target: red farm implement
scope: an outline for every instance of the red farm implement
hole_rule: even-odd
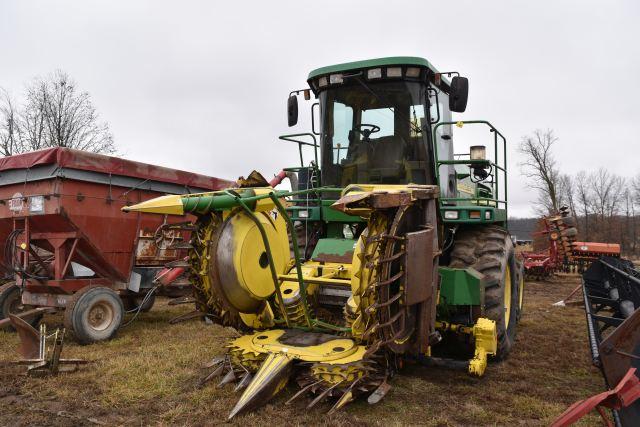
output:
[[[184,224],[185,218],[170,215],[160,216],[142,213],[122,213],[122,207],[166,194],[181,194],[215,190],[230,185],[225,180],[157,166],[63,148],[56,148],[0,159],[0,242],[0,259],[5,279],[11,280],[0,287],[0,318],[6,318],[9,312],[29,311],[31,323],[36,323],[43,311],[66,309],[65,324],[82,343],[110,338],[118,329],[126,310],[142,310],[150,308],[153,302],[151,289],[156,289],[156,277],[169,262],[183,260],[189,237],[189,226]],[[190,286],[187,280],[173,280],[168,284],[166,278],[158,289],[170,294],[180,294]]]
[[[562,208],[558,214],[542,218],[543,229],[534,235],[545,236],[548,240],[548,248],[539,252],[521,252],[526,277],[539,279],[548,277],[557,271],[582,273],[591,263],[602,256],[620,257],[620,244],[588,242],[576,242],[578,232],[575,218],[568,216],[567,208]]]

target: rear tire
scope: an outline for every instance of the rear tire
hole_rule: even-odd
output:
[[[0,286],[0,320],[7,318],[9,314],[17,314],[28,310],[32,308],[31,306],[26,306],[22,305],[20,287],[14,282],[9,282]],[[32,326],[37,326],[42,318],[42,314],[40,314],[24,320]],[[5,327],[6,330],[14,331],[15,329],[10,325]]]
[[[101,286],[90,286],[80,290],[69,299],[65,312],[64,319],[64,326],[73,333],[79,343],[88,344],[99,341],[108,340],[114,337],[122,322],[124,314],[124,308],[121,298],[116,292],[109,288]]]
[[[484,313],[483,317],[496,321],[498,340],[498,349],[495,359],[502,360],[507,357],[514,343],[518,314],[519,298],[518,291],[519,285],[518,281],[519,277],[513,244],[507,231],[499,227],[493,226],[460,229],[457,233],[455,242],[451,254],[450,268],[472,268],[485,275],[487,286],[485,290]]]

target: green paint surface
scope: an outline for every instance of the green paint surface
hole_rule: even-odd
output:
[[[319,240],[314,250],[311,258],[313,259],[323,254],[326,255],[343,256],[348,255],[353,253],[356,242],[356,240],[350,239],[329,238],[319,239]]]
[[[446,305],[482,305],[483,296],[484,292],[483,275],[472,268],[464,269],[460,269],[445,267],[439,267],[439,271],[441,278],[440,299],[439,304]]]
[[[350,223],[363,222],[363,219],[357,216],[348,215],[331,207],[334,201],[330,200],[322,200],[322,219],[326,222],[333,222]]]
[[[294,205],[286,208],[292,220],[301,221],[321,221],[321,211],[320,207],[316,206],[308,206]],[[301,216],[301,211],[303,213]]]

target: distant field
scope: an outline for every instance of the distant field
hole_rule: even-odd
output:
[[[599,372],[590,365],[583,309],[578,307],[551,307],[578,284],[577,276],[560,276],[550,283],[527,282],[526,312],[521,322],[515,348],[507,361],[490,365],[483,379],[470,378],[465,373],[410,365],[391,381],[393,388],[381,403],[372,407],[361,399],[330,418],[324,414],[331,407],[328,402],[306,411],[307,400],[301,399],[289,407],[283,404],[298,388],[291,386],[270,404],[254,413],[234,419],[233,424],[266,425],[382,425],[417,424],[440,426],[455,425],[547,425],[572,402],[603,390],[604,384]],[[20,367],[0,367],[0,425],[141,425],[152,424],[209,425],[224,422],[238,397],[231,386],[217,388],[215,383],[200,389],[196,388],[197,381],[208,372],[200,366],[215,355],[223,353],[226,340],[234,335],[233,331],[195,321],[172,326],[166,322],[176,315],[189,311],[189,307],[171,307],[161,299],[150,313],[142,316],[110,342],[81,347],[69,341],[62,357],[79,357],[95,361],[78,372],[45,379],[27,378]],[[16,359],[17,338],[13,333],[0,332],[0,361]],[[62,324],[59,315],[45,318],[49,328]],[[585,420],[585,425],[598,424],[596,417]]]

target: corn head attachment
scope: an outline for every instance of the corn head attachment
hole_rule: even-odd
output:
[[[198,307],[217,323],[235,328],[246,333],[229,343],[227,355],[214,359],[209,365],[211,372],[201,383],[220,377],[220,386],[236,382],[236,391],[245,390],[228,417],[257,408],[273,397],[293,378],[300,388],[288,403],[306,395],[311,395],[310,408],[328,399],[333,402],[331,412],[339,409],[360,395],[367,394],[370,404],[378,401],[390,390],[387,380],[398,368],[402,357],[418,358],[430,354],[431,345],[439,341],[440,333],[436,328],[436,308],[438,296],[438,243],[436,202],[438,187],[425,185],[348,186],[330,209],[348,219],[360,221],[358,237],[321,238],[315,241],[313,252],[307,258],[299,249],[309,244],[298,240],[298,231],[287,211],[291,199],[312,191],[283,192],[267,187],[245,187],[218,192],[156,199],[126,209],[162,213],[194,213],[199,217],[191,244],[192,248],[189,258]],[[474,375],[482,375],[489,356],[496,353],[497,334],[494,320],[479,318],[476,326],[459,333],[468,333],[468,340],[477,343],[465,368]],[[313,192],[336,192],[330,188],[316,188]],[[254,183],[264,183],[254,172]]]

